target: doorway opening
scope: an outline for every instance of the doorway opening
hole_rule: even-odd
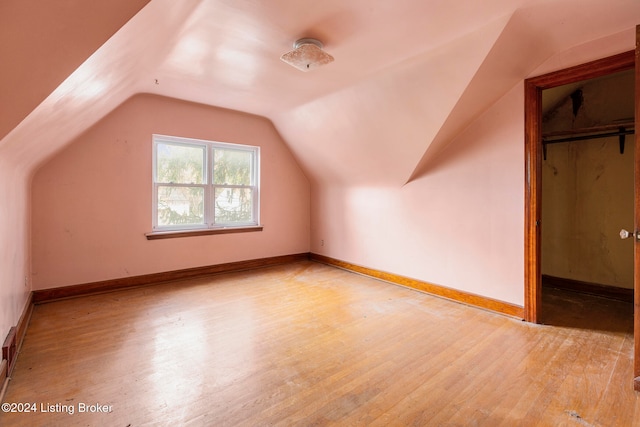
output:
[[[542,304],[542,323],[553,325],[633,333],[633,239],[621,240],[620,235],[621,226],[631,230],[634,222],[634,83],[635,73],[633,69],[543,90],[542,95],[542,235],[541,240]]]
[[[612,75],[618,73],[633,70],[635,65],[635,52],[628,52],[619,55],[526,80],[525,85],[525,205],[525,320],[536,323],[541,323],[542,307],[542,213],[542,170],[544,162],[544,155],[542,127],[543,119],[543,91],[568,85],[581,84],[585,81]],[[571,115],[574,110],[571,104]]]
[[[559,88],[547,94],[566,90],[571,100],[569,106],[570,122],[575,123],[581,108],[585,108],[584,92],[580,93],[576,87],[591,79],[605,79],[615,74],[635,70],[635,50],[622,54],[525,80],[525,301],[524,308],[526,321],[542,324],[543,318],[542,254],[543,240],[543,219],[549,220],[548,211],[543,217],[543,173],[545,150],[549,154],[550,146],[556,144],[544,144],[543,139],[543,91]],[[545,254],[550,258],[545,261],[545,268],[554,271],[562,271],[558,264],[564,262],[565,271],[569,269],[567,260],[553,260],[553,252]],[[635,339],[634,375],[640,372],[639,355],[640,344],[637,335]],[[633,258],[633,288],[638,286],[638,257],[636,253]],[[581,271],[576,282],[589,283],[589,278],[598,276],[590,272]],[[637,211],[640,198],[636,187],[633,194],[633,205]],[[630,151],[627,147],[635,144],[635,138],[631,135],[625,140],[625,150]],[[622,227],[626,226],[634,230],[636,211],[632,219],[634,223],[616,225]],[[634,168],[638,169],[638,153],[634,154]],[[557,129],[545,129],[546,133],[563,132]],[[640,390],[640,381],[634,381],[635,390]],[[637,323],[638,313],[634,311],[635,323]],[[546,235],[547,240],[557,237]],[[617,121],[627,117],[616,117]],[[598,176],[592,175],[592,182]],[[566,203],[577,203],[573,200]],[[635,118],[630,119],[635,123]]]

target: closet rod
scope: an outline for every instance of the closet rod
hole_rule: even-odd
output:
[[[612,137],[618,136],[620,154],[624,154],[625,140],[626,135],[634,134],[635,132],[632,126],[628,126],[633,129],[628,129],[627,126],[619,125],[617,131],[613,132],[607,132],[601,133],[605,130],[616,129],[610,125],[600,127],[600,133],[594,133],[561,138],[545,139],[552,135],[543,136],[542,143],[544,161],[547,157],[547,145],[550,144],[576,141]],[[582,132],[587,133],[588,129],[584,129],[576,131],[565,131],[556,133],[556,135],[567,134],[573,133],[574,135]],[[598,128],[591,128],[592,133]]]
[[[624,129],[619,131],[596,134],[577,136],[563,138],[551,139],[547,140],[543,138],[543,144],[549,144],[585,140],[603,138],[626,135],[634,134],[636,132],[632,129],[628,130]]]
[[[578,135],[599,133],[603,132],[616,131],[623,129],[633,129],[636,123],[632,120],[621,121],[617,123],[588,127],[543,133],[542,137],[545,139],[549,138],[566,137]]]

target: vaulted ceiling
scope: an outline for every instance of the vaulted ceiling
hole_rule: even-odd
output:
[[[470,123],[550,57],[579,44],[632,29],[640,20],[640,3],[636,0],[393,0],[266,0],[113,0],[98,2],[79,0],[5,0],[0,3],[0,77],[0,155],[9,156],[27,170],[32,170],[135,93],[152,93],[264,116],[272,121],[312,181],[332,184],[401,185],[426,172],[432,159]],[[301,37],[317,37],[336,61],[305,74],[278,59]]]

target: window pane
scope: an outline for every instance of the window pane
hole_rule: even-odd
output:
[[[204,184],[204,169],[205,147],[199,146],[190,146],[159,143],[157,146],[157,167],[156,182],[163,183],[196,184]]]
[[[253,204],[252,197],[252,189],[248,188],[215,188],[215,222],[219,224],[222,223],[232,223],[241,222],[243,223],[252,222],[252,208]]]
[[[204,224],[204,189],[199,187],[176,187],[158,186],[158,193],[157,222],[158,226],[187,225]]]
[[[251,151],[214,148],[214,184],[227,185],[251,185],[251,173],[253,153]]]

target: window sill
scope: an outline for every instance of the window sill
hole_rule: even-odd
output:
[[[154,232],[145,234],[147,240],[153,240],[175,238],[199,236],[222,234],[253,232],[262,231],[264,226],[248,226],[246,227],[230,227],[226,228],[204,229],[192,230],[172,231]]]

